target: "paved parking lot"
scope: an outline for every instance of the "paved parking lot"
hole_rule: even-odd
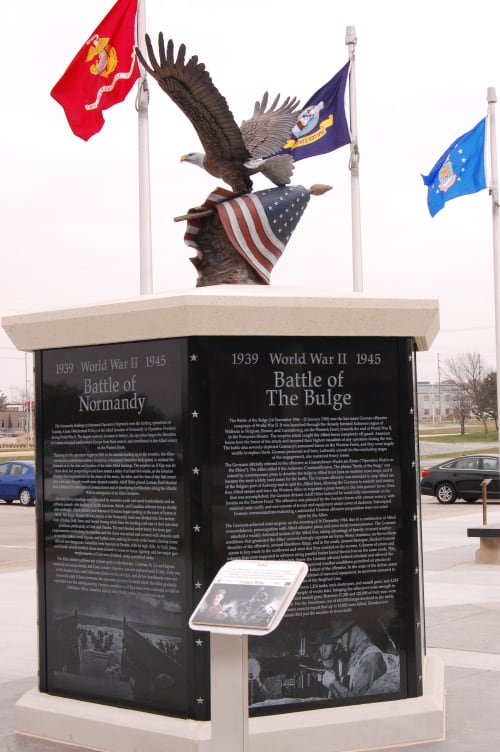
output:
[[[498,723],[498,701],[500,691],[500,565],[477,565],[473,558],[478,542],[466,536],[467,527],[482,524],[482,503],[469,504],[459,501],[451,505],[442,505],[430,497],[422,497],[425,611],[427,650],[438,654],[444,660],[447,701],[445,741],[422,744],[414,748],[426,752],[490,752],[500,744],[500,727]],[[0,502],[0,600],[2,611],[0,623],[0,752],[88,752],[75,747],[17,736],[14,732],[13,711],[17,698],[37,684],[37,632],[35,558],[35,508],[7,505]],[[500,501],[488,506],[488,520],[500,524]],[[404,752],[403,748],[387,748],[384,752]]]
[[[36,540],[35,535],[35,506],[24,507],[17,503],[7,505],[0,501],[0,571],[34,568],[35,562]]]

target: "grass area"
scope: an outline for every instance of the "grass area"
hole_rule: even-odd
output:
[[[466,454],[483,453],[484,449],[475,449],[474,444],[482,442],[498,443],[498,431],[492,421],[488,434],[485,434],[483,424],[476,421],[465,425],[465,434],[460,434],[460,426],[456,423],[419,424],[419,440],[443,444],[443,453],[422,454],[420,459],[428,462],[432,460],[433,464],[444,458],[450,458]],[[0,461],[21,460],[35,460],[34,451],[27,449],[17,449],[14,446],[10,447],[0,448]],[[450,447],[455,443],[471,445],[466,451],[462,449],[453,452]],[[492,448],[487,453],[496,453],[498,449]]]
[[[455,441],[496,441],[498,438],[498,431],[493,421],[488,423],[488,433],[485,433],[483,424],[477,421],[465,423],[465,433],[461,435],[461,430],[458,423],[450,423],[420,424],[419,429],[419,436],[420,440],[426,440],[450,442]]]
[[[467,443],[473,445],[480,442],[491,442],[493,443],[498,441],[498,430],[492,430],[486,435],[484,431],[471,433],[466,432],[463,436],[459,433],[456,434],[436,435],[420,433],[418,438],[422,441],[428,440],[437,443],[451,444],[456,443]]]
[[[21,460],[19,461],[28,460],[35,460],[34,451],[14,451],[11,449],[7,450],[0,450],[0,462],[4,462],[16,460]]]
[[[492,421],[487,435],[481,422],[466,423],[464,435],[460,433],[460,426],[456,424],[445,423],[429,425],[420,425],[419,436],[420,441],[430,441],[443,444],[443,453],[435,452],[431,454],[422,454],[420,459],[428,464],[436,464],[439,460],[452,458],[467,454],[497,453],[498,449],[494,446],[490,449],[475,448],[476,443],[488,442],[494,444],[498,444],[498,431]],[[452,447],[454,443],[467,444],[467,450],[462,448],[453,452]]]

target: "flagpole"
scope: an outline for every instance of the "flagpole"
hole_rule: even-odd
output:
[[[350,65],[349,78],[349,88],[351,149],[349,168],[351,172],[351,201],[352,223],[352,252],[353,274],[353,291],[358,292],[363,291],[363,277],[361,231],[360,200],[359,173],[359,154],[358,141],[355,72],[355,47],[357,40],[354,26],[347,26],[345,43],[348,47]]]
[[[500,238],[499,205],[498,178],[496,133],[495,105],[497,100],[495,87],[489,87],[487,91],[490,152],[490,175],[491,185],[490,190],[492,201],[493,254],[494,258],[494,282],[495,316],[496,360],[497,384],[497,416],[500,405],[500,283]]]
[[[140,253],[140,291],[141,295],[153,293],[152,256],[151,207],[150,178],[149,140],[148,108],[149,104],[149,90],[145,71],[139,61],[139,66],[141,75],[138,81],[138,91],[136,101],[136,107],[138,114],[138,160],[139,182],[139,231]],[[146,55],[145,43],[146,19],[145,0],[138,0],[137,21],[137,44],[142,53]]]

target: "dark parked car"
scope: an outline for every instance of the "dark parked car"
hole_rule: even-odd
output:
[[[9,461],[0,463],[0,498],[8,503],[12,503],[15,499],[19,499],[20,503],[25,506],[33,504],[35,500],[35,469],[34,462],[30,461]]]
[[[486,479],[490,479],[487,489],[488,498],[496,499],[500,498],[499,472],[499,458],[495,455],[466,455],[423,469],[421,473],[421,494],[436,496],[439,502],[443,504],[453,503],[458,497],[470,502],[482,498],[482,491],[481,482]]]

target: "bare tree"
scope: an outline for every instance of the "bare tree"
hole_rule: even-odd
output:
[[[457,385],[462,392],[468,397],[470,413],[483,422],[485,434],[488,434],[488,429],[487,420],[489,416],[487,407],[485,403],[485,391],[483,387],[483,383],[486,375],[485,368],[479,353],[462,353],[445,361],[444,368],[444,372],[447,378]],[[462,433],[464,433],[464,422],[461,421]]]
[[[454,417],[460,425],[460,431],[461,435],[465,435],[465,422],[471,413],[471,404],[470,399],[466,391],[459,387],[453,395],[451,404]]]
[[[6,397],[4,393],[0,392],[0,410],[6,410],[8,403],[7,397]]]

